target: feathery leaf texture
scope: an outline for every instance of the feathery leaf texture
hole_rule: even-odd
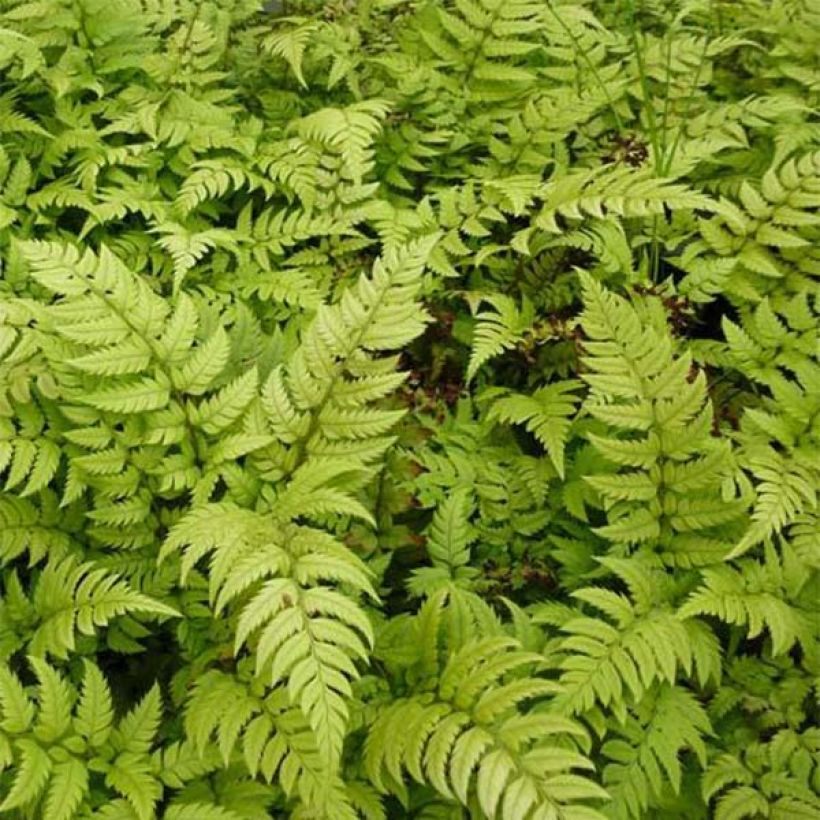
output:
[[[820,133],[817,123],[819,9],[813,0],[612,3],[605,0],[362,0],[0,0],[0,818],[132,820],[401,820],[639,820],[652,817],[789,820],[819,817],[820,543],[820,297]]]

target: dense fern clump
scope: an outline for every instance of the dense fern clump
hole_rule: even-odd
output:
[[[461,820],[807,820],[820,816],[820,289],[819,5],[802,0],[0,0],[0,817],[21,820],[265,820]]]

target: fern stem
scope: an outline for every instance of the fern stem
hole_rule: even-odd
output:
[[[708,51],[709,39],[711,32],[711,14],[709,15],[710,23],[709,30],[704,40],[703,51],[688,94],[686,98],[684,111],[677,129],[675,138],[665,163],[664,173],[668,173],[684,134],[689,114],[694,100],[695,94],[706,59]],[[709,6],[711,12],[712,5],[711,0]]]
[[[186,32],[182,42],[180,52],[183,53],[188,49],[193,33],[194,28],[204,5],[205,0],[201,0],[197,4],[187,26]]]
[[[662,158],[661,162],[663,163],[666,156],[668,123],[670,108],[671,68],[672,38],[672,33],[670,32],[666,39],[666,50],[665,71],[666,75],[664,87],[664,101],[662,118],[661,123],[661,146]]]
[[[660,176],[660,171],[662,159],[658,125],[650,93],[648,76],[646,70],[646,64],[644,58],[644,48],[638,37],[635,6],[632,0],[626,0],[629,12],[629,29],[639,75],[639,79],[641,87],[642,101],[647,120],[650,142],[652,146],[654,163],[656,171]]]
[[[639,40],[637,31],[636,12],[633,0],[626,0],[629,12],[629,28],[640,81],[643,110],[646,116],[656,176],[663,176],[663,149],[659,137],[659,130],[649,86],[649,80],[646,69],[643,46]],[[659,217],[654,215],[652,225],[652,236],[650,248],[650,278],[653,283],[657,281],[660,265],[660,259],[658,233]]]
[[[622,136],[625,132],[624,125],[616,108],[606,84],[603,81],[596,67],[589,57],[587,53],[581,46],[574,34],[554,8],[552,3],[548,3],[547,8],[572,41],[578,53],[587,64],[594,78],[600,87],[609,106],[616,124],[616,129]]]

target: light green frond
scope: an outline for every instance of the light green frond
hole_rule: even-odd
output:
[[[551,384],[536,391],[531,396],[518,394],[500,398],[493,405],[490,411],[490,417],[506,423],[523,424],[527,430],[531,432],[545,448],[560,478],[564,476],[564,450],[570,427],[570,417],[574,415],[578,398],[573,392],[580,387],[580,382],[569,380]]]
[[[467,371],[467,380],[471,381],[476,375],[481,367],[492,358],[513,347],[520,339],[523,333],[531,327],[534,321],[533,306],[525,301],[519,309],[512,298],[499,294],[482,298],[491,306],[493,310],[480,310],[475,313],[476,322],[470,359]]]
[[[603,770],[604,783],[613,798],[606,813],[614,818],[642,818],[670,788],[676,795],[681,789],[682,769],[679,758],[683,749],[691,749],[698,757],[701,765],[705,764],[706,752],[704,737],[712,732],[707,715],[692,693],[667,683],[656,687],[649,697],[645,698],[622,726],[616,725],[611,739],[604,744],[602,752],[610,761]]]
[[[84,737],[90,746],[96,748],[102,746],[107,740],[110,735],[113,724],[113,709],[111,695],[107,682],[97,667],[90,662],[86,662],[83,683],[74,720],[74,727],[78,734]]]
[[[605,792],[587,778],[573,773],[573,769],[591,769],[591,763],[569,745],[559,754],[554,741],[565,744],[573,736],[585,736],[582,728],[571,720],[534,711],[522,714],[515,708],[521,703],[555,691],[554,683],[536,678],[515,678],[503,683],[512,672],[538,661],[538,656],[520,650],[513,639],[500,638],[470,643],[453,655],[441,671],[435,692],[392,703],[381,713],[370,730],[365,747],[365,766],[372,781],[382,790],[386,790],[385,772],[395,781],[400,781],[404,769],[420,782],[427,782],[445,797],[466,803],[474,793],[485,816],[495,816],[497,808],[508,820],[531,812],[570,811],[574,805],[586,807],[590,817],[602,817],[584,802],[605,798]]]

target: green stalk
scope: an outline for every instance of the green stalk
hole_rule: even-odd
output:
[[[612,112],[619,134],[623,135],[625,131],[623,123],[616,109],[613,101],[606,85],[601,78],[596,67],[589,57],[585,50],[581,47],[577,39],[571,30],[558,14],[551,3],[547,3],[547,8],[559,24],[564,30],[571,40],[577,52],[587,64],[594,78],[600,87],[609,106]]]
[[[666,156],[668,123],[668,119],[670,108],[671,66],[672,40],[673,33],[671,30],[667,35],[665,62],[666,76],[664,87],[664,104],[661,124],[662,156],[661,162],[663,163]]]
[[[655,174],[660,177],[663,161],[663,149],[660,142],[658,125],[649,87],[649,80],[646,70],[646,64],[644,58],[644,48],[638,37],[635,6],[633,0],[626,0],[629,16],[629,29],[640,80],[643,107],[647,120],[650,143],[652,147]],[[656,282],[659,268],[658,227],[658,218],[656,214],[653,218],[652,231],[652,239],[650,249],[650,275],[651,281]]]
[[[686,100],[684,111],[677,130],[676,136],[665,164],[664,172],[667,173],[673,161],[677,150],[683,137],[687,121],[691,108],[702,71],[705,64],[711,32],[712,18],[712,2],[710,0],[709,5],[709,28],[705,37],[703,51],[688,94]]]
[[[661,146],[659,140],[659,130],[654,108],[651,104],[648,76],[646,72],[646,65],[644,59],[643,47],[638,38],[635,16],[635,6],[633,0],[626,0],[630,18],[630,34],[637,64],[648,126],[650,142],[653,150],[656,173],[660,171],[661,153]]]
[[[667,154],[668,120],[670,109],[671,65],[672,43],[673,32],[667,32],[665,63],[666,75],[664,89],[664,100],[661,130],[661,155],[659,168],[662,176],[665,171],[665,162]],[[660,258],[658,234],[659,230],[659,219],[657,213],[653,218],[651,253],[651,276],[653,283],[657,282],[659,274],[659,266]]]

